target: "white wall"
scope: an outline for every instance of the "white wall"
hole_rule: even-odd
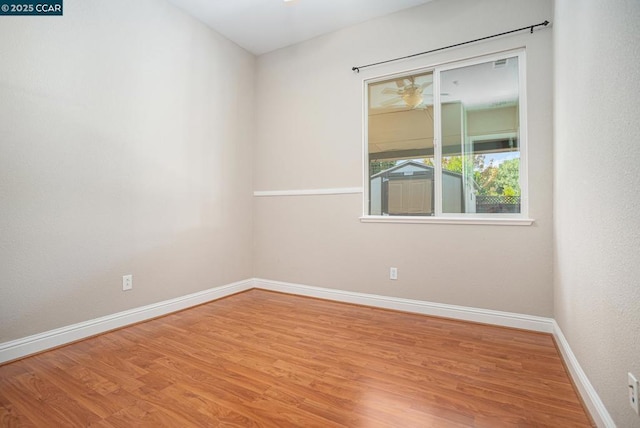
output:
[[[438,0],[258,57],[256,87],[256,133],[254,190],[283,190],[352,187],[362,186],[362,79],[425,65],[527,46],[530,180],[530,215],[537,220],[533,226],[500,226],[380,224],[360,223],[362,195],[260,197],[255,200],[254,231],[254,274],[258,277],[332,288],[546,316],[552,316],[552,91],[552,38],[550,30],[521,34],[453,50],[352,73],[351,67],[419,52],[544,21],[552,16],[552,1],[500,0]],[[389,266],[399,267],[399,280],[388,281]]]
[[[586,373],[620,427],[640,426],[626,399],[626,371],[640,375],[640,269],[639,174],[639,40],[640,4],[636,1],[556,0],[553,35],[555,55],[552,67],[552,31],[524,33],[351,74],[349,67],[425,50],[543,21],[552,15],[552,0],[440,0],[261,56],[256,64],[252,56],[162,0],[124,1],[66,0],[64,18],[3,18],[0,34],[0,342],[254,276],[312,285],[556,317]],[[536,219],[535,225],[512,227],[359,223],[361,194],[251,198],[251,191],[354,187],[362,186],[362,80],[383,74],[523,46],[527,47],[528,79],[530,216]],[[120,282],[123,274],[134,273],[134,290],[123,294]],[[388,281],[388,267],[399,267],[399,281]],[[552,146],[552,105],[555,109],[555,142]]]
[[[608,2],[593,0],[556,0],[554,32],[555,48],[555,138],[554,161],[555,179],[554,194],[555,251],[555,316],[579,361],[618,426],[622,428],[640,427],[640,417],[633,412],[627,401],[627,371],[640,376],[640,198],[640,149],[640,68],[640,3],[636,0],[619,0]]]
[[[251,214],[252,210],[251,147],[254,57],[163,0],[66,0],[64,17],[2,17],[0,32],[0,342],[32,334],[251,277]],[[134,290],[121,292],[121,275],[134,274]]]

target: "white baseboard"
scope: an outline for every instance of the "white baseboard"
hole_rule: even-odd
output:
[[[261,279],[254,279],[255,288],[342,302],[442,317],[549,333],[553,334],[572,378],[584,402],[598,427],[615,428],[615,424],[578,362],[560,328],[554,319],[506,312],[437,303],[361,293]]]
[[[559,349],[580,394],[598,427],[615,428],[615,424],[581,367],[556,321],[550,318],[484,309],[362,293],[261,279],[249,279],[149,305],[125,311],[0,344],[0,364],[80,340],[112,330],[161,316],[255,288],[348,303],[489,324],[548,333],[552,333],[556,339]]]
[[[616,424],[611,417],[599,396],[587,377],[586,373],[584,372],[579,363],[557,322],[553,319],[553,333],[563,359],[578,390],[594,421],[598,427],[616,428]]]
[[[71,325],[0,344],[0,364],[11,361],[129,325],[161,316],[211,301],[240,292],[256,288],[350,303],[443,317],[525,329],[550,333],[554,331],[551,319],[526,315],[399,298],[302,285],[262,279],[249,279],[149,305],[144,306]]]
[[[254,288],[252,279],[237,282],[145,306],[94,319],[8,342],[0,343],[0,364],[80,340],[92,336],[129,325],[161,316]]]
[[[254,287],[262,289],[324,299],[421,314],[489,324],[549,333],[553,333],[553,319],[549,318],[461,306],[370,294],[361,293],[296,284],[262,279],[254,279]]]

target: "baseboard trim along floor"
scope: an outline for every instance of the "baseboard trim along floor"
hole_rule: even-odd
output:
[[[400,298],[368,294],[262,279],[254,279],[255,288],[336,301],[435,316],[529,330],[553,334],[563,359],[569,370],[569,373],[594,420],[598,427],[615,428],[615,424],[598,395],[579,364],[559,326],[554,319],[529,315],[483,309]]]
[[[559,349],[580,394],[598,427],[615,428],[615,424],[572,351],[559,326],[554,319],[529,315],[423,301],[362,293],[256,278],[236,282],[180,297],[94,319],[0,344],[0,364],[58,347],[109,331],[185,309],[255,288],[335,301],[454,319],[528,330],[553,334]]]
[[[549,333],[553,333],[553,320],[549,318],[476,308],[436,303],[424,301],[338,290],[262,279],[254,279],[255,288],[342,302],[428,315],[502,326]]]
[[[217,287],[172,299],[124,311],[71,325],[0,344],[0,364],[22,358],[30,355],[61,346],[113,330],[202,304],[224,297],[254,288],[253,281],[249,279]]]

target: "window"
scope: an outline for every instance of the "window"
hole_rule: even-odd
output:
[[[404,218],[495,219],[524,219],[527,213],[527,202],[524,102],[524,51],[447,64],[402,74],[366,81],[366,176],[365,217],[391,220]]]

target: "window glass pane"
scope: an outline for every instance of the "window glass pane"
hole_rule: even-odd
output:
[[[433,109],[433,72],[423,72],[416,74],[374,83],[368,84],[368,145],[369,175],[369,215],[434,215],[434,189],[433,146],[434,132]]]
[[[440,75],[442,103],[441,115],[442,137],[442,213],[520,213],[520,182],[519,107],[519,88],[518,57],[512,57],[495,61],[443,71]]]

